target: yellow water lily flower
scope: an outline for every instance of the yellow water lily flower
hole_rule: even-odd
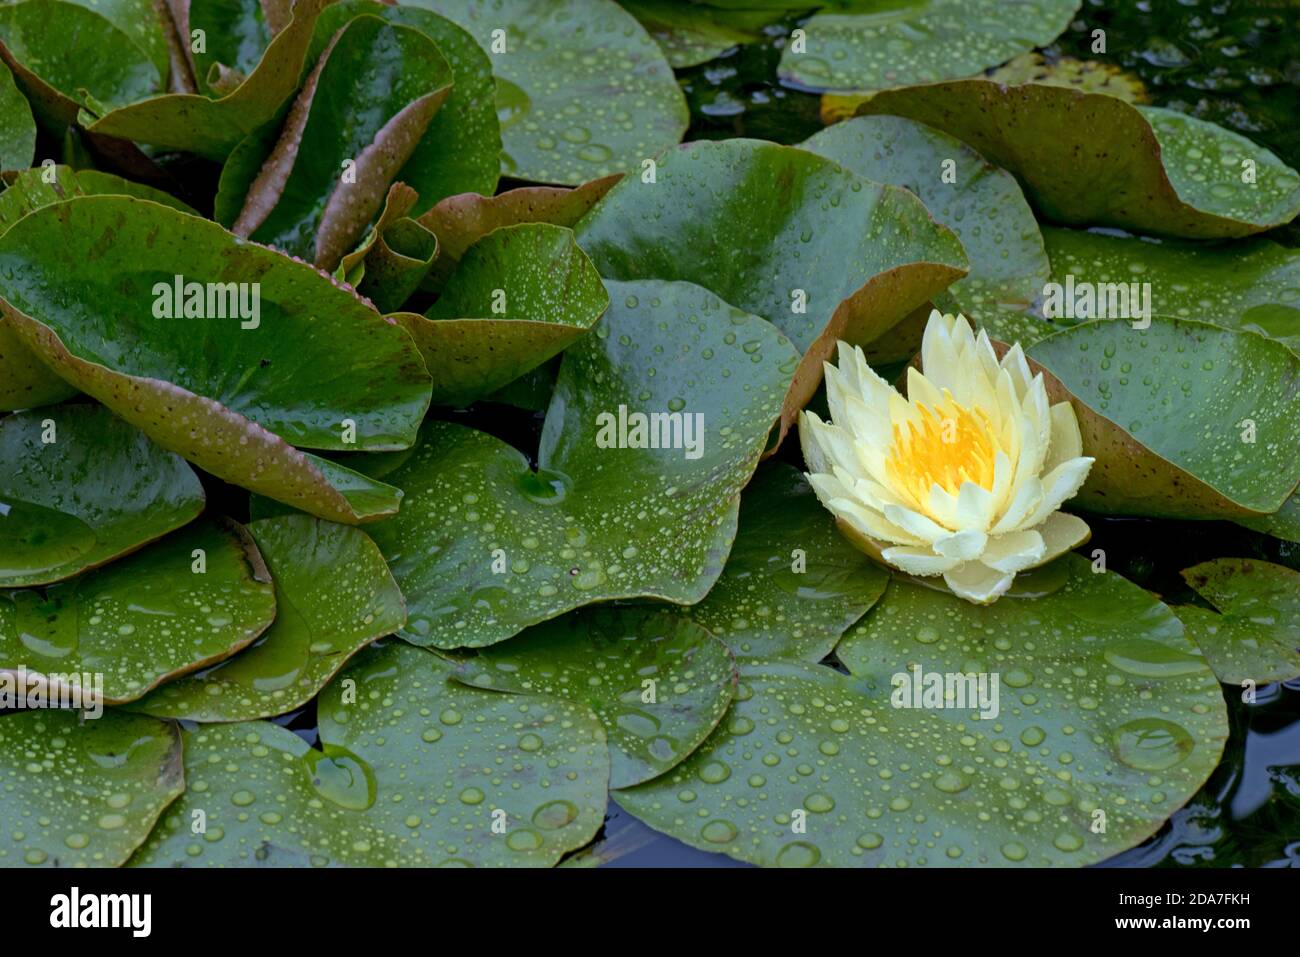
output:
[[[1041,373],[1033,376],[1018,343],[999,360],[985,332],[976,337],[964,316],[946,315],[931,313],[923,338],[920,370],[908,368],[906,399],[868,367],[862,350],[839,342],[838,367],[824,363],[830,423],[807,411],[800,418],[801,442],[812,488],[851,542],[878,560],[914,576],[938,576],[958,595],[974,603],[988,604],[1009,590],[1016,573],[1044,563],[1087,540],[1090,532],[1084,520],[1057,510],[1083,485],[1094,459],[1083,455],[1078,421],[1068,401],[1050,405]]]

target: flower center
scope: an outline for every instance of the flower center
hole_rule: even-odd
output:
[[[907,423],[905,428],[897,423],[893,424],[893,442],[885,463],[887,472],[897,492],[925,515],[929,512],[930,489],[935,483],[954,496],[966,480],[991,491],[994,475],[994,461],[997,448],[991,424],[983,411],[967,409],[949,398],[946,405],[933,410],[920,403],[915,404],[920,420]]]

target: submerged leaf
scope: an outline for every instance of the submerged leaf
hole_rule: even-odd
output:
[[[299,514],[255,521],[248,526],[273,579],[277,611],[274,623],[251,647],[201,673],[169,682],[129,707],[133,710],[159,716],[201,721],[245,721],[285,713],[310,701],[359,648],[398,629],[405,621],[404,601],[376,546],[362,531]]]
[[[1074,503],[1083,508],[1106,513],[1189,518],[1237,517],[1277,511],[1300,480],[1300,358],[1281,344],[1252,333],[1236,332],[1193,321],[1156,319],[1144,330],[1118,320],[1089,321],[1044,339],[1028,349],[1029,358],[1050,373],[1047,384],[1052,402],[1070,398],[1079,422],[1084,450],[1097,459]]]
[[[261,558],[247,533],[233,522],[194,524],[127,558],[42,590],[0,591],[0,672],[42,675],[55,687],[67,687],[73,674],[103,674],[103,698],[108,704],[135,700],[163,682],[226,658],[248,645],[271,624],[277,610],[274,593]]]
[[[184,734],[189,791],[166,816],[131,862],[132,866],[297,866],[551,866],[566,852],[588,843],[602,824],[609,770],[608,751],[600,724],[587,708],[549,697],[507,695],[473,689],[451,679],[453,666],[426,652],[397,642],[365,651],[323,693],[318,703],[320,751],[285,729],[263,722],[205,726]],[[206,811],[206,834],[191,834],[191,811]]]
[[[185,790],[180,735],[174,724],[110,711],[83,723],[77,711],[29,711],[5,716],[0,722],[0,826],[11,839],[0,844],[0,866],[111,867],[122,865],[145,840],[164,809]]]
[[[661,50],[635,19],[611,0],[420,0],[413,5],[430,7],[468,30],[489,54],[496,78],[498,115],[503,139],[502,173],[515,178],[539,182],[576,185],[611,174],[641,168],[642,161],[679,142],[689,123],[686,101]]]
[[[712,731],[732,701],[735,683],[735,664],[726,647],[702,628],[676,613],[655,608],[588,608],[535,626],[508,642],[480,651],[460,665],[456,678],[475,687],[512,693],[553,695],[591,708],[603,725],[611,748],[611,787],[626,787],[654,778],[686,758]]]
[[[19,221],[0,239],[5,321],[57,374],[104,403],[159,443],[219,477],[320,516],[350,523],[375,517],[373,494],[391,500],[380,512],[394,511],[393,491],[294,448],[377,450],[409,446],[428,403],[429,378],[410,336],[309,266],[230,235],[215,224],[151,203],[125,197],[89,196],[45,207]]]
[[[433,403],[464,406],[517,379],[567,348],[596,324],[610,300],[593,263],[576,244],[571,229],[546,224],[530,223],[496,229],[469,248],[427,317],[402,312],[396,316],[420,348],[433,378]]]
[[[35,413],[21,413],[0,419],[0,461],[6,464],[0,485],[0,587],[30,586],[61,580],[124,555],[192,520],[203,510],[204,493],[198,478],[182,458],[157,447],[142,433],[100,406],[75,404]]]
[[[1205,782],[1217,764],[1229,729],[1220,688],[1167,607],[1113,573],[1094,575],[1084,559],[1070,555],[1070,583],[1051,596],[981,607],[924,587],[893,581],[879,604],[844,638],[836,652],[853,674],[847,677],[819,665],[755,661],[742,665],[738,698],[718,731],[685,762],[656,781],[616,793],[619,804],[656,828],[697,847],[768,866],[1080,866],[1100,861],[1147,838]]]
[[[1189,637],[1200,647],[1221,682],[1240,686],[1249,681],[1260,684],[1300,677],[1300,574],[1290,568],[1258,560],[1239,558],[1220,558],[1185,569],[1181,573],[1188,585],[1214,606],[1218,613],[1196,606],[1178,606],[1173,609],[1185,625]]]
[[[687,283],[609,282],[611,307],[597,329],[566,351],[544,429],[535,472],[521,452],[484,433],[446,422],[426,422],[418,448],[382,478],[406,491],[405,506],[397,516],[370,528],[408,601],[409,622],[399,634],[408,641],[443,648],[486,646],[576,607],[618,597],[656,597],[687,605],[702,599],[719,574],[735,532],[737,503],[776,416],[796,361],[791,345],[770,324],[726,305],[705,290]]]
[[[886,90],[860,107],[860,113],[901,115],[942,129],[970,144],[992,162],[1015,174],[1036,206],[1051,219],[1070,225],[1113,226],[1149,234],[1194,238],[1223,238],[1249,235],[1290,221],[1300,210],[1300,175],[1268,150],[1242,136],[1214,124],[1167,109],[1132,105],[1115,97],[1045,84],[1005,86],[983,78]]]

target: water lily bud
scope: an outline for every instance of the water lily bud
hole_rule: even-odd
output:
[[[946,315],[931,313],[923,339],[920,370],[909,368],[906,399],[868,367],[862,350],[839,342],[838,366],[824,365],[830,423],[807,411],[800,416],[800,435],[810,483],[845,535],[858,547],[886,565],[916,576],[940,576],[954,593],[974,603],[988,604],[1009,590],[1016,573],[1043,564],[1087,540],[1091,531],[1082,519],[1057,510],[1080,489],[1095,459],[1083,455],[1079,426],[1070,403],[1049,404],[1041,374],[1032,376],[1018,343],[1000,361],[983,330],[976,337],[965,317]]]

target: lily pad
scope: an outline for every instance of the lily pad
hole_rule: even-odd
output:
[[[428,9],[407,4],[399,6],[361,0],[343,0],[327,7],[317,24],[313,51],[322,46],[350,19],[363,13],[418,30],[434,41],[454,72],[454,86],[396,178],[419,193],[411,216],[419,216],[447,197],[467,193],[492,195],[500,175],[501,136],[496,104],[496,88],[490,59],[475,39],[456,23]]]
[[[608,191],[621,178],[621,174],[614,174],[573,188],[540,186],[515,188],[493,196],[464,193],[446,198],[420,217],[419,221],[436,235],[439,243],[439,255],[432,272],[440,285],[449,276],[468,248],[494,229],[524,223],[548,223],[572,228]]]
[[[616,793],[619,804],[652,826],[692,845],[760,864],[782,866],[1082,866],[1100,861],[1147,838],[1204,783],[1216,766],[1229,730],[1219,686],[1167,607],[1112,572],[1094,576],[1086,559],[1071,556],[1071,582],[1051,596],[979,607],[931,589],[893,581],[879,604],[843,639],[837,652],[852,676],[816,664],[744,662],[736,704],[717,732],[685,762],[656,781]],[[913,698],[903,679],[916,681],[915,671],[954,678],[954,697]],[[979,674],[986,675],[985,698],[977,696]],[[963,699],[956,697],[956,680],[965,674]]]
[[[53,125],[67,125],[75,116],[78,106],[121,106],[160,91],[163,80],[158,69],[143,50],[129,36],[108,19],[88,7],[60,0],[22,0],[0,4],[0,56],[15,76],[20,88],[31,98],[38,117]]]
[[[165,808],[184,791],[180,734],[175,725],[143,716],[106,712],[96,719],[82,723],[79,711],[31,711],[5,716],[0,722],[0,828],[13,839],[0,844],[0,866],[113,867],[123,864],[144,840]]]
[[[416,192],[400,182],[390,187],[381,215],[358,248],[343,256],[335,275],[357,288],[359,294],[373,302],[379,311],[388,312],[398,309],[420,285],[438,253],[437,238],[430,230],[409,216],[416,199]]]
[[[32,165],[36,144],[36,126],[30,105],[16,86],[12,72],[0,60],[0,170],[22,170]]]
[[[5,545],[0,563],[0,587],[30,586],[61,580],[124,555],[192,520],[203,510],[205,496],[198,478],[182,458],[157,447],[143,434],[101,406],[77,404],[0,418],[0,458],[7,466],[0,480],[0,539]]]
[[[213,98],[229,92],[255,70],[275,35],[285,24],[268,22],[267,11],[287,10],[292,4],[264,3],[255,0],[173,0],[173,8],[184,6],[184,19],[176,22],[177,33],[188,40],[182,46],[200,92]],[[204,34],[203,50],[196,50],[189,39],[197,29]]]
[[[233,523],[204,522],[192,525],[127,558],[42,590],[0,591],[0,672],[42,675],[58,689],[70,684],[69,675],[102,675],[104,701],[111,704],[135,700],[163,682],[226,658],[245,647],[269,626],[277,613],[274,593],[261,558],[246,531]]]
[[[575,185],[615,173],[641,168],[642,161],[679,142],[690,121],[686,101],[661,50],[630,13],[611,0],[426,0],[413,5],[426,6],[462,25],[489,53],[497,83],[497,109],[503,142],[502,172],[512,177],[539,182]]]
[[[129,707],[151,715],[201,721],[246,721],[285,713],[311,700],[359,648],[398,629],[405,621],[404,600],[374,543],[360,530],[298,515],[258,520],[248,526],[274,582],[277,612],[273,625],[250,648],[202,672],[166,684]]]
[[[1039,46],[1046,46],[1066,29],[1080,5],[1079,0],[924,0],[906,3],[840,3],[848,9],[820,11],[802,25],[802,44],[788,42],[783,49],[778,74],[782,80],[810,90],[871,90],[969,76]]]
[[[620,4],[638,20],[659,44],[672,67],[680,69],[697,65],[714,59],[733,47],[757,41],[763,37],[762,28],[782,15],[785,11],[757,9],[721,9],[717,6],[694,3],[683,3],[678,0],[620,0]]]
[[[968,143],[989,160],[1016,175],[1034,205],[1051,219],[1067,225],[1113,226],[1148,234],[1201,239],[1243,237],[1290,221],[1300,210],[1300,175],[1263,147],[1220,126],[1163,108],[1132,105],[1119,98],[1047,84],[1002,85],[986,79],[970,79],[884,91],[860,107],[860,113],[902,115],[944,130]],[[1248,162],[1254,181],[1243,181]]]
[[[351,523],[375,517],[372,492],[391,500],[395,493],[296,449],[380,450],[409,446],[428,403],[429,380],[415,346],[405,332],[309,266],[232,236],[215,224],[149,202],[118,196],[89,196],[38,209],[0,236],[0,261],[6,322],[45,363],[70,383],[100,400],[163,446],[220,477],[323,517]],[[177,276],[206,290],[206,296],[175,295]],[[199,305],[206,316],[182,316],[182,302]],[[232,309],[232,289],[243,308]]]
[[[411,643],[447,648],[488,646],[573,608],[613,598],[652,597],[687,605],[701,600],[719,575],[734,534],[739,494],[752,473],[796,363],[791,345],[774,328],[688,283],[609,282],[611,307],[596,331],[566,351],[542,435],[536,471],[521,452],[484,433],[446,422],[426,422],[418,448],[382,478],[406,491],[405,506],[397,516],[370,528],[408,601],[409,623],[398,633]],[[648,424],[656,412],[653,449]],[[633,413],[645,420],[636,432]]]
[[[1052,264],[1052,281],[1063,286],[1071,275],[1076,283],[1092,284],[1144,282],[1151,283],[1153,310],[1160,315],[1201,320],[1223,326],[1254,331],[1282,341],[1295,350],[1300,349],[1300,252],[1261,238],[1216,245],[1119,236],[1048,227],[1042,232]],[[1068,318],[1054,316],[1056,322],[1071,323]]]
[[[1300,471],[1300,359],[1282,344],[1252,333],[1235,332],[1195,321],[1154,319],[1147,329],[1136,329],[1128,321],[1101,320],[1084,323],[1044,339],[1028,348],[1029,359],[1049,373],[1048,392],[1053,403],[1069,397],[1078,418],[1084,447],[1097,460],[1074,503],[1083,508],[1115,514],[1193,518],[1232,517],[1275,512],[1296,487]]]
[[[1300,494],[1293,493],[1278,511],[1267,515],[1237,519],[1238,524],[1276,537],[1288,541],[1300,543]]]
[[[783,411],[782,432],[815,392],[837,339],[861,345],[879,338],[904,317],[964,274],[967,264],[961,245],[948,229],[934,222],[923,204],[907,190],[868,182],[836,163],[803,150],[754,140],[736,139],[720,142],[692,142],[660,158],[654,183],[627,176],[577,225],[578,240],[604,277],[625,280],[652,278],[693,282],[710,290],[727,302],[770,321],[791,339],[803,355]]]
[[[364,14],[351,20],[330,41],[291,108],[276,146],[252,184],[232,231],[332,270],[358,240],[379,210],[392,180],[418,144],[430,122],[450,92],[453,72],[434,43],[419,31]]]
[[[760,468],[742,495],[738,532],[722,575],[704,600],[682,612],[728,644],[738,659],[793,659],[817,662],[829,655],[844,632],[882,596],[890,576],[840,535],[829,512],[820,504],[804,477],[795,468],[773,461]]]
[[[134,196],[171,206],[186,212],[194,212],[189,206],[161,191],[95,170],[75,170],[66,166],[44,167],[20,171],[0,197],[0,234],[34,209],[77,196],[106,194]],[[76,390],[47,367],[22,342],[17,334],[0,321],[0,410],[31,408],[59,401],[76,394]]]
[[[474,687],[520,694],[546,694],[589,707],[604,726],[611,750],[611,787],[626,787],[654,778],[683,760],[707,737],[727,710],[735,690],[735,665],[729,650],[705,629],[672,612],[650,608],[590,608],[535,626],[507,643],[482,650],[459,666],[456,678]]]
[[[271,123],[298,88],[307,67],[306,57],[316,18],[330,0],[295,0],[291,22],[273,38],[254,70],[235,90],[218,99],[194,93],[164,94],[128,104],[87,122],[87,132],[152,144],[159,147],[190,151],[215,161],[223,161],[242,140]]]
[[[133,866],[249,866],[265,860],[279,865],[406,866],[551,866],[566,852],[588,843],[602,824],[610,766],[602,726],[586,708],[549,697],[506,695],[469,688],[451,679],[453,666],[420,649],[395,643],[363,652],[324,692],[318,703],[320,751],[277,725],[261,722],[204,726],[185,734],[186,773],[191,785],[131,862]],[[191,833],[194,811],[205,812],[206,833]]]
[[[961,311],[974,321],[1001,308],[1025,309],[1039,297],[1051,270],[1036,220],[1015,179],[954,137],[902,117],[872,116],[852,119],[825,129],[801,144],[802,148],[833,160],[865,179],[906,188],[919,197],[937,221],[948,227],[960,240],[971,263],[968,275],[950,286],[940,298],[946,311]]]
[[[105,18],[129,38],[147,57],[154,65],[160,77],[166,80],[169,72],[169,52],[160,10],[152,0],[71,0]]]
[[[546,362],[583,336],[600,319],[610,299],[592,262],[576,243],[571,229],[536,222],[496,229],[467,250],[459,266],[426,317],[404,312],[396,316],[421,350],[433,378],[433,403],[463,406],[490,393]]]
[[[1178,606],[1174,610],[1223,683],[1240,685],[1248,681],[1261,684],[1300,677],[1300,574],[1293,569],[1263,561],[1241,558],[1221,558],[1199,564],[1181,572],[1188,585],[1216,608],[1218,613],[1196,606]]]

